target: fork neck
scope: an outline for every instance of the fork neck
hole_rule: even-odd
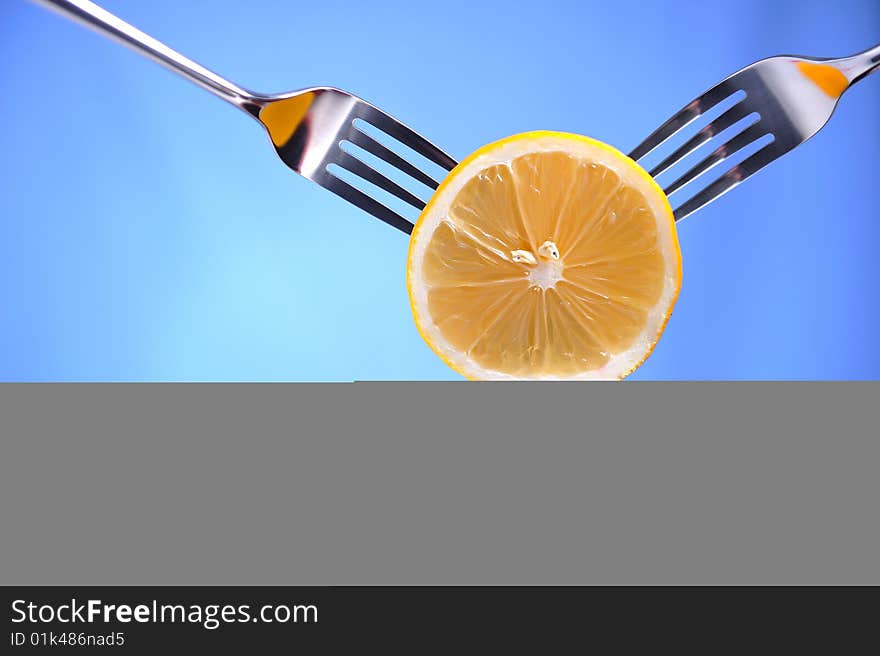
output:
[[[851,85],[863,79],[880,68],[880,43],[872,48],[852,56],[833,60],[833,64],[844,74]]]
[[[117,41],[146,56],[167,68],[183,76],[209,92],[241,109],[256,119],[263,103],[255,94],[231,82],[175,51],[163,43],[142,32],[133,26],[88,0],[33,0],[36,2]]]

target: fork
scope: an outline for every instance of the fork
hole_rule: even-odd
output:
[[[39,3],[134,49],[242,110],[264,126],[280,158],[288,167],[379,219],[410,235],[414,224],[401,214],[373,197],[376,187],[383,190],[419,212],[425,207],[425,201],[410,189],[420,189],[423,195],[433,193],[440,181],[413,163],[407,148],[446,172],[455,167],[457,162],[422,136],[375,106],[352,94],[332,87],[316,87],[274,95],[258,94],[232,83],[177,52],[88,0],[34,0]],[[364,153],[383,161],[391,169],[386,174],[378,170]],[[382,143],[388,136],[406,148],[393,149]],[[408,188],[394,180],[409,181]]]
[[[880,44],[861,53],[846,58],[828,59],[798,56],[776,56],[759,61],[733,74],[688,104],[653,132],[628,155],[634,160],[639,160],[705,113],[720,105],[728,108],[648,172],[655,178],[678,164],[708,141],[726,131],[736,133],[665,187],[666,196],[671,196],[746,148],[754,152],[679,204],[674,211],[675,219],[679,221],[727,192],[773,161],[807,140],[822,128],[830,118],[840,97],[848,88],[880,67]]]
[[[399,211],[374,198],[377,187],[420,213],[426,201],[411,190],[417,188],[430,196],[440,181],[400,153],[383,144],[382,133],[448,173],[458,162],[400,121],[353,94],[331,87],[317,87],[274,95],[259,94],[242,88],[197,64],[88,0],[33,0],[133,48],[249,114],[265,127],[279,157],[288,167],[372,215],[410,235],[414,224]],[[790,56],[779,56],[761,60],[731,75],[680,110],[646,138],[628,155],[637,162],[704,114],[722,105],[727,109],[649,171],[652,177],[661,176],[719,134],[735,134],[663,189],[671,197],[720,164],[749,149],[754,152],[675,207],[675,220],[679,221],[724,194],[779,157],[810,138],[830,119],[840,97],[848,88],[880,67],[880,45],[850,57],[834,59]],[[366,152],[391,168],[384,173],[371,164]],[[401,177],[410,181],[409,189],[396,181]]]

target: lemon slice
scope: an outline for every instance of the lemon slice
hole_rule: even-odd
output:
[[[516,135],[485,146],[460,163],[440,185],[415,225],[408,254],[407,283],[416,326],[428,345],[452,368],[470,379],[621,379],[633,371],[650,355],[667,322],[680,290],[681,256],[672,212],[665,194],[638,164],[606,144],[582,136],[542,131]]]

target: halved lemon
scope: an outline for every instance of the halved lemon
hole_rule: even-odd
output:
[[[460,163],[444,180],[423,211],[414,228],[408,254],[407,283],[416,326],[427,343],[449,366],[470,379],[620,379],[632,372],[650,355],[664,328],[679,293],[682,274],[680,251],[672,212],[664,192],[638,164],[610,146],[589,138],[565,133],[541,131],[521,134],[487,145]]]

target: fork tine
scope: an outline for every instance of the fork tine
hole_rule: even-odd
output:
[[[386,133],[446,170],[452,170],[458,164],[455,160],[419,134],[385,113],[370,105],[365,104],[360,116],[363,120]]]
[[[411,222],[377,201],[373,199],[335,175],[332,171],[328,170],[319,183],[320,185],[354,205],[370,214],[407,234],[411,234],[414,226]]]
[[[679,221],[730,190],[784,153],[784,149],[778,148],[776,143],[769,143],[755,153],[741,162],[680,206],[674,212],[675,221]]]
[[[669,196],[715,166],[765,134],[764,126],[759,121],[720,146],[698,163],[670,184],[663,191]]]
[[[655,178],[715,136],[752,113],[747,103],[740,101],[702,129],[684,144],[654,167],[648,174]]]
[[[632,160],[639,160],[669,138],[674,134],[736,91],[724,81],[692,101],[669,119],[653,132],[628,155]]]
[[[410,176],[432,189],[436,189],[439,183],[422,171],[414,166],[392,151],[373,139],[365,133],[358,129],[356,125],[352,125],[352,129],[348,136],[348,140]]]
[[[339,149],[338,154],[334,161],[337,165],[394,195],[401,200],[421,211],[425,206],[425,202],[410,192],[373,169],[351,154]]]

